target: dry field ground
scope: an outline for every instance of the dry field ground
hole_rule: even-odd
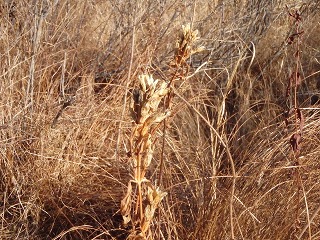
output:
[[[35,239],[200,239],[320,239],[320,90],[320,0],[312,0],[118,0],[0,0],[0,239]],[[151,75],[160,82],[156,85],[147,81]]]

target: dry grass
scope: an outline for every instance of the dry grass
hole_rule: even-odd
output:
[[[138,86],[138,75],[149,74],[162,81],[171,82],[173,76],[179,79],[172,88],[175,94],[171,103],[171,117],[167,118],[165,135],[161,126],[155,134],[153,158],[144,176],[166,193],[150,225],[153,239],[320,239],[319,170],[320,142],[319,105],[316,101],[320,91],[319,70],[319,1],[264,0],[260,1],[138,1],[123,0],[95,1],[75,0],[43,1],[5,0],[0,2],[0,100],[0,189],[1,239],[126,239],[132,231],[132,226],[123,226],[120,210],[120,203],[126,193],[132,172],[128,155],[132,124],[129,108],[133,90]],[[294,30],[286,9],[286,5],[291,9],[301,10],[303,33],[299,68],[303,81],[297,92],[297,100],[305,118],[300,154],[296,158],[289,143],[294,127],[285,125],[283,114],[289,108],[285,94],[288,78],[295,69],[294,47],[286,45],[287,39]],[[200,32],[200,43],[206,50],[195,54],[185,61],[182,72],[175,72],[172,63],[175,53],[176,42],[181,26],[188,23]],[[309,104],[312,96],[314,105]]]

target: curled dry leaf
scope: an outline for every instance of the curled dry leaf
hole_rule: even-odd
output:
[[[300,12],[297,10],[296,10],[293,12],[288,9],[288,6],[287,8],[288,12],[289,16],[290,16],[295,19],[296,22],[300,22],[302,19]]]
[[[143,92],[144,93],[145,93],[147,88],[146,83],[146,79],[147,75],[141,75],[138,77],[140,81],[140,88]]]
[[[127,192],[125,197],[122,199],[120,207],[121,213],[123,218],[123,222],[125,226],[126,225],[131,221],[131,204],[132,198],[131,200],[132,192],[132,183],[131,180],[128,184]]]
[[[300,147],[301,135],[299,134],[293,134],[290,139],[290,143],[294,152],[299,153],[300,151]]]
[[[286,97],[289,97],[291,92],[291,88],[293,87],[293,83],[294,85],[295,83],[296,87],[300,85],[302,81],[301,76],[299,72],[293,72],[290,76],[288,80],[288,82],[286,90]]]
[[[291,92],[292,84],[294,80],[293,76],[294,76],[292,73],[288,79],[288,82],[286,92],[286,97],[289,97]]]
[[[166,192],[162,192],[159,188],[156,188],[149,183],[147,192],[147,196],[148,204],[145,208],[144,213],[144,218],[142,222],[141,227],[142,232],[146,232],[149,228],[149,226],[152,220],[156,210],[157,209],[159,204],[162,200],[167,194]]]
[[[297,111],[297,118],[298,118],[300,122],[299,124],[300,130],[300,134],[302,135],[304,125],[305,121],[303,114],[301,110],[301,109],[298,108]]]
[[[148,137],[144,139],[142,147],[142,160],[143,160],[142,164],[141,164],[144,169],[148,168],[150,164],[153,157],[153,147],[151,137],[149,134]],[[142,178],[145,176],[141,176]]]
[[[290,35],[287,41],[287,44],[290,45],[294,42],[294,36],[291,35],[291,37]]]
[[[141,109],[143,94],[141,90],[139,89],[134,89],[132,93],[132,97],[133,101],[130,109],[131,113],[131,115],[136,124],[138,124],[140,122],[141,116]]]
[[[304,33],[304,31],[302,31],[298,33],[295,33],[289,36],[287,41],[288,45],[291,45],[297,37],[298,37]]]
[[[154,80],[152,76],[150,75],[142,74],[144,75],[139,75],[140,86],[142,91],[145,93],[149,93],[147,94],[151,95],[153,94],[159,80]]]
[[[295,77],[297,86],[301,84],[302,81],[301,76],[299,72],[296,72]]]

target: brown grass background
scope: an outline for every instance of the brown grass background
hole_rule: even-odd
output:
[[[192,23],[201,35],[200,44],[207,49],[189,59],[190,74],[202,65],[198,73],[177,84],[173,107],[174,116],[170,118],[165,138],[165,161],[162,188],[169,193],[160,205],[161,216],[154,221],[154,239],[231,239],[230,196],[232,189],[232,167],[226,149],[230,151],[235,166],[236,180],[232,204],[235,239],[320,239],[320,143],[319,104],[310,105],[310,97],[320,95],[319,63],[320,29],[320,2],[313,0],[302,1],[280,0],[199,1],[195,0],[134,0],[57,0],[53,1],[1,0],[0,32],[0,239],[125,239],[130,229],[121,225],[120,202],[125,193],[130,174],[130,163],[126,153],[131,126],[129,103],[132,88],[137,85],[137,75],[147,73],[167,81],[170,77],[170,62],[173,58],[176,39],[182,24]],[[293,130],[285,126],[282,114],[288,108],[285,96],[287,82],[295,63],[293,47],[285,44],[292,27],[285,5],[290,9],[300,9],[303,19],[302,26],[305,32],[303,36],[301,70],[304,79],[298,93],[299,103],[305,117],[304,134],[298,168],[288,142]],[[154,181],[158,178],[162,136],[159,130],[155,156],[148,177]],[[56,124],[51,125],[64,100],[74,98],[74,102],[63,111]],[[223,144],[216,133],[223,138]]]

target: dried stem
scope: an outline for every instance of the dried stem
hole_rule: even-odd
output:
[[[133,230],[129,237],[146,239],[150,235],[150,231],[149,227],[159,203],[166,194],[159,189],[162,180],[164,161],[164,149],[166,133],[166,119],[170,114],[175,79],[178,75],[179,78],[186,77],[189,69],[186,60],[195,52],[199,51],[199,49],[194,49],[193,44],[198,38],[198,31],[192,31],[190,25],[183,26],[183,32],[178,40],[176,53],[174,59],[173,67],[174,71],[169,82],[158,80],[154,80],[151,75],[140,75],[139,78],[140,83],[139,88],[133,89],[133,99],[131,107],[131,112],[134,124],[130,140],[130,152],[134,173],[134,179],[129,182],[127,193],[121,203],[121,211],[125,224],[131,223]],[[154,187],[150,181],[144,177],[153,158],[154,145],[156,130],[163,121],[163,137],[158,187]],[[134,198],[131,184],[136,184],[138,191]],[[132,209],[131,205],[132,199],[137,199],[132,213]],[[162,101],[164,107],[160,110],[159,105]],[[145,185],[147,192],[142,192]],[[187,71],[183,71],[186,66]],[[159,229],[159,237],[160,235],[160,226]]]
[[[294,47],[295,51],[294,55],[295,61],[294,72],[289,79],[287,91],[287,97],[290,97],[290,89],[294,83],[293,90],[293,97],[294,107],[292,112],[289,108],[287,118],[289,118],[290,113],[294,112],[294,133],[290,139],[290,143],[292,147],[294,163],[298,166],[300,165],[298,158],[301,149],[300,144],[302,136],[302,132],[304,123],[304,118],[302,114],[302,111],[299,107],[297,95],[299,85],[301,84],[301,76],[299,70],[301,63],[301,50],[300,46],[302,42],[302,36],[304,32],[301,27],[302,17],[298,9],[293,12],[288,9],[289,15],[293,21],[295,25],[295,32],[290,36],[288,40],[288,44],[294,43]],[[295,181],[297,188],[297,196],[295,231],[297,232],[299,228],[300,222],[299,218],[300,212],[300,194],[301,190],[303,191],[306,208],[308,227],[309,239],[311,239],[311,232],[310,219],[308,205],[303,185],[299,168],[297,167],[294,171],[295,177]],[[286,121],[288,125],[288,120],[286,120]]]

